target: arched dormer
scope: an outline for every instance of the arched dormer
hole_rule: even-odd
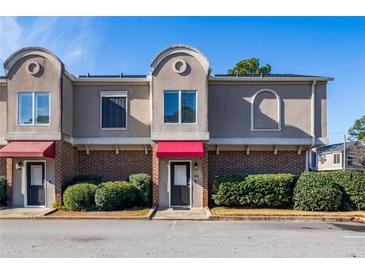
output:
[[[165,60],[170,57],[180,55],[187,55],[195,58],[201,65],[204,69],[207,74],[209,74],[210,70],[209,63],[208,59],[198,50],[196,48],[186,45],[173,45],[169,47],[164,49],[157,54],[153,59],[151,63],[151,75],[155,75],[158,70]]]
[[[251,131],[281,131],[281,101],[280,97],[277,92],[271,89],[261,89],[254,94],[252,98],[251,105]]]
[[[21,60],[30,59],[36,57],[41,57],[45,58],[53,65],[60,68],[62,70],[64,66],[60,59],[53,53],[50,51],[44,48],[40,47],[25,47],[15,52],[9,57],[8,57],[4,63],[5,76],[8,76],[11,71],[17,63],[23,61]]]
[[[48,50],[40,47],[28,47],[19,50],[12,54],[4,63],[5,74],[7,79],[7,92],[8,104],[7,127],[7,139],[11,140],[22,139],[57,140],[61,138],[61,106],[62,98],[61,93],[64,65],[57,56]]]
[[[167,48],[158,53],[151,63],[152,89],[152,140],[205,140],[209,139],[208,126],[208,77],[210,72],[208,59],[199,51],[193,47],[182,45],[176,45]]]

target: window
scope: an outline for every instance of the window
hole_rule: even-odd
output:
[[[183,91],[165,91],[164,96],[164,123],[196,123],[196,91]]]
[[[335,164],[339,164],[340,162],[340,155],[341,154],[338,153],[334,154],[333,164],[334,163]]]
[[[347,158],[347,164],[350,165],[348,166],[353,165],[353,161],[354,157],[350,155],[348,155]]]
[[[18,95],[18,125],[49,125],[50,121],[50,96],[48,92],[19,92]]]
[[[119,129],[127,127],[127,95],[111,95],[113,94],[107,95],[102,93],[101,98],[101,128],[106,129]]]

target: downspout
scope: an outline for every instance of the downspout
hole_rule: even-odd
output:
[[[316,120],[315,113],[315,102],[316,98],[315,93],[315,89],[316,81],[313,81],[311,91],[311,130],[312,144],[312,148],[315,144],[315,118]]]
[[[152,146],[152,136],[153,128],[152,130],[153,124],[153,101],[152,103],[153,95],[152,97],[153,88],[152,71],[151,74],[148,76],[149,80],[149,88],[150,86],[149,93],[149,98],[150,102],[149,106],[150,116],[150,130],[151,144]]]
[[[312,149],[315,145],[315,118],[316,120],[315,113],[315,99],[316,101],[315,90],[316,80],[314,80],[311,87],[311,147],[308,151],[309,156],[308,154],[309,167],[308,169],[313,167],[312,159],[311,155],[311,151]]]

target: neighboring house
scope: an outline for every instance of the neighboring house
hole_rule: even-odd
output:
[[[5,76],[0,81],[0,144],[4,146],[0,151],[2,173],[7,177],[8,202],[14,206],[49,206],[55,201],[61,202],[63,189],[68,179],[77,174],[101,175],[104,180],[125,180],[130,173],[144,172],[152,175],[153,195],[153,204],[162,207],[179,206],[204,207],[208,205],[210,184],[215,176],[237,174],[289,172],[297,174],[308,169],[308,153],[310,148],[327,143],[326,112],[326,84],[333,78],[300,75],[231,76],[225,75],[212,75],[208,59],[197,49],[183,45],[176,45],[163,50],[152,60],[150,75],[83,76],[75,77],[66,71],[60,59],[48,50],[39,47],[25,48],[14,53],[4,62]]]
[[[365,158],[365,146],[364,142],[346,142],[345,156],[346,160],[344,163],[344,143],[333,144],[331,145],[321,146],[315,149],[316,164],[316,168],[318,171],[341,170],[339,169],[355,170],[364,171],[364,164],[362,158]]]

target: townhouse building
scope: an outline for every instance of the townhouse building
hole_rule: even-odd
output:
[[[163,50],[154,57],[148,75],[86,75],[77,77],[69,73],[60,59],[50,51],[39,47],[23,48],[11,55],[4,63],[5,74],[0,80],[0,174],[7,176],[7,195],[9,204],[15,207],[38,206],[50,207],[53,202],[62,200],[62,190],[69,179],[78,174],[102,176],[103,180],[125,180],[129,174],[142,172],[152,174],[153,204],[162,207],[182,206],[187,207],[208,207],[211,182],[218,175],[291,172],[297,174],[308,169],[310,149],[327,143],[326,110],[326,87],[330,77],[285,74],[257,75],[213,75],[207,58],[197,49],[184,45],[174,45]]]

